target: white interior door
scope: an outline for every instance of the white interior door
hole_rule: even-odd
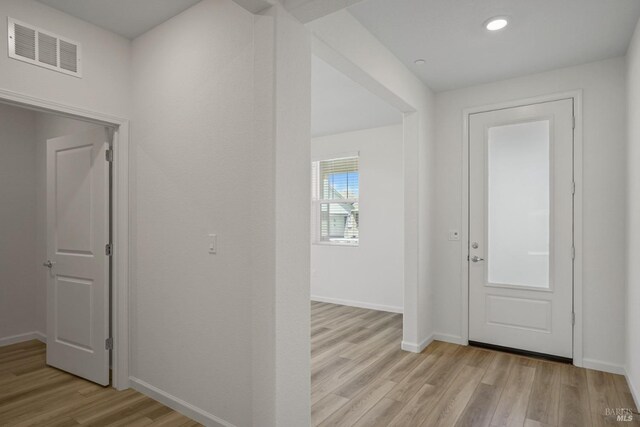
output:
[[[469,118],[469,296],[469,340],[489,344],[568,358],[572,358],[573,304],[573,99],[562,100],[474,114]]]
[[[109,334],[109,264],[105,249],[109,241],[109,168],[105,157],[109,139],[105,128],[47,140],[47,246],[49,274],[47,288],[47,364],[103,385],[109,385],[109,353],[105,344]]]

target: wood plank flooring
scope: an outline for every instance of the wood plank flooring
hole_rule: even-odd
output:
[[[620,422],[605,413],[606,409],[635,408],[625,379],[621,376],[498,352],[434,341],[421,355],[400,351],[402,316],[395,314],[315,302],[311,309],[312,374],[312,424],[323,426],[397,426],[401,427],[436,426],[577,426],[640,426],[638,414],[632,422]],[[198,426],[196,422],[133,390],[120,392],[99,386],[45,365],[45,346],[37,340],[0,348],[0,426]]]
[[[196,426],[200,424],[133,390],[117,391],[110,387],[102,387],[45,365],[45,345],[36,340],[0,348],[0,426],[45,426],[49,427],[88,426]]]
[[[400,350],[402,315],[316,302],[311,303],[312,370],[311,374],[312,424],[322,426],[400,426],[404,427],[433,426],[554,426],[565,427],[612,426],[640,426],[639,416],[635,414],[633,422],[621,422],[606,414],[606,409],[630,408],[637,412],[624,377],[553,362],[544,361],[495,351],[457,345],[435,341],[419,355]]]

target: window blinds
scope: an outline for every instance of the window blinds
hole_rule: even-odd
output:
[[[359,205],[359,158],[355,156],[312,162],[312,192],[314,204],[314,225],[316,233],[315,241],[330,242],[338,244],[357,244],[359,237],[359,222],[360,218]]]

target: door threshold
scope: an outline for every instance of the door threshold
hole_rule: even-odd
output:
[[[550,361],[568,364],[573,364],[573,359],[571,358],[564,357],[553,355],[525,350],[508,347],[485,343],[470,340],[469,345],[471,346],[493,350],[509,353]]]

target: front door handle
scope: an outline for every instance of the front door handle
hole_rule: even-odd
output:
[[[50,269],[53,267],[54,264],[55,263],[49,260],[47,260],[47,261],[43,263],[43,267],[44,266]]]
[[[477,256],[473,256],[472,258],[471,256],[471,261],[475,263],[479,262],[480,261],[484,261],[484,259]]]

